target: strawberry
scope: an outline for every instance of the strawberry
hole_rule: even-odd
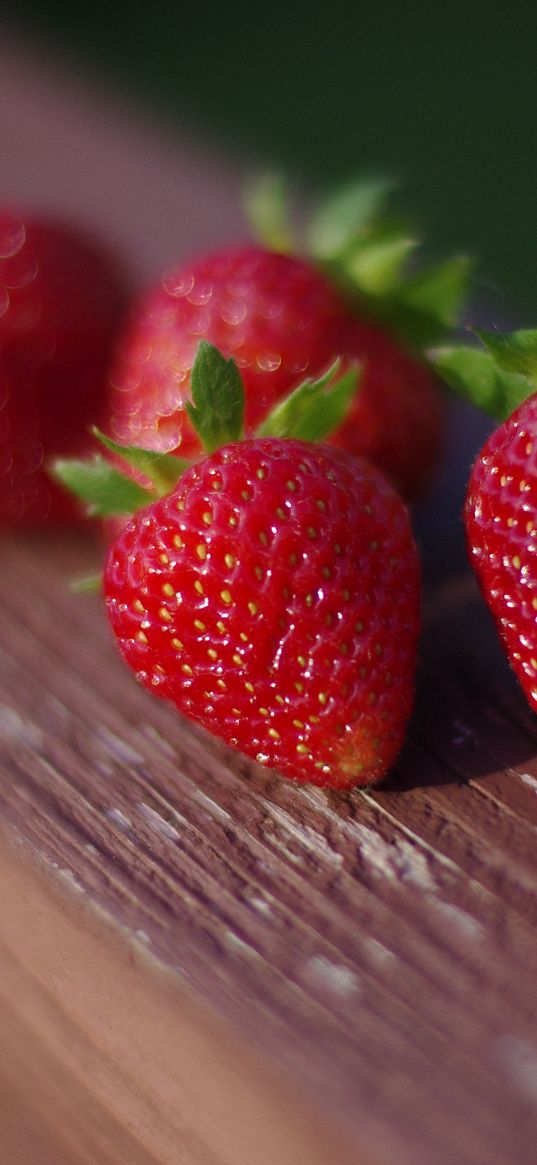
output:
[[[68,519],[75,513],[71,500],[49,479],[43,464],[50,455],[78,453],[87,443],[88,423],[103,417],[106,391],[106,373],[113,341],[123,318],[126,299],[123,278],[112,261],[93,241],[63,223],[23,217],[12,211],[0,210],[0,526]]]
[[[537,711],[537,395],[537,331],[522,331],[504,335],[475,329],[485,348],[456,347],[433,354],[442,371],[460,393],[502,421],[488,437],[473,465],[468,482],[463,516],[468,555],[483,595],[497,626],[504,649],[531,706]]]
[[[189,402],[188,417],[209,451],[183,472],[171,490],[154,498],[131,479],[124,479],[119,509],[146,502],[122,530],[108,552],[104,575],[104,599],[120,651],[141,684],[230,745],[293,780],[340,788],[380,780],[400,748],[411,709],[419,615],[419,565],[406,508],[394,489],[374,466],[332,447],[293,437],[256,436],[240,441],[244,402],[237,368],[203,343],[193,369],[194,403]],[[56,472],[104,512],[112,512],[104,497],[107,473],[117,486],[117,471],[97,462],[92,466],[59,464]],[[143,469],[147,478],[162,482],[177,460],[104,442]],[[346,380],[337,381],[324,402],[307,386],[308,427],[355,387]],[[216,421],[204,422],[220,393],[232,402]],[[296,414],[296,393],[286,418]],[[281,432],[283,405],[275,413]]]
[[[207,255],[190,264],[172,269],[137,306],[134,319],[121,340],[119,358],[112,374],[112,412],[110,429],[119,440],[165,451],[179,447],[186,457],[199,451],[199,441],[184,409],[191,392],[191,368],[201,336],[235,359],[241,370],[246,390],[248,427],[253,428],[302,375],[316,376],[338,355],[363,362],[364,374],[354,408],[332,441],[348,451],[369,457],[390,476],[406,496],[414,497],[424,489],[439,455],[441,405],[438,389],[429,372],[399,347],[384,330],[353,313],[325,276],[304,259],[249,246]]]
[[[533,709],[537,709],[537,393],[517,408],[489,438],[474,465],[470,479],[465,506],[465,528],[470,557],[482,591],[495,620],[509,660]]]
[[[232,247],[171,268],[137,305],[121,341],[118,359],[112,373],[112,406],[108,428],[119,441],[162,451],[178,449],[188,458],[200,452],[199,440],[184,408],[191,395],[191,369],[200,337],[208,340],[239,365],[245,385],[247,430],[251,431],[302,375],[317,377],[336,356],[363,364],[362,382],[354,406],[339,429],[330,436],[331,443],[372,460],[410,500],[422,495],[432,476],[442,444],[443,408],[435,375],[370,317],[384,313],[392,323],[430,325],[436,313],[451,319],[462,293],[461,263],[437,269],[430,275],[400,280],[400,265],[413,243],[399,232],[387,237],[371,226],[372,191],[365,189],[368,214],[364,216],[364,185],[355,192],[353,225],[347,249],[337,231],[337,264],[330,255],[332,215],[322,217],[315,237],[326,270],[295,253],[283,253],[258,245]],[[272,232],[271,237],[283,246],[285,231]],[[343,213],[339,204],[334,217],[339,224]],[[350,217],[347,203],[342,217]]]
[[[122,654],[140,682],[230,745],[293,779],[338,787],[380,779],[398,752],[411,707],[417,620],[417,567],[406,515],[396,494],[374,468],[339,451],[299,441],[262,438],[224,446],[188,470],[172,492],[133,518],[110,551],[103,580],[107,609]]]

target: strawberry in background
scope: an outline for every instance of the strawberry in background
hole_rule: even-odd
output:
[[[417,240],[383,210],[390,187],[378,180],[357,182],[316,208],[303,238],[296,238],[282,185],[272,181],[257,184],[248,203],[261,244],[234,246],[170,266],[159,282],[135,303],[111,375],[111,412],[105,430],[122,444],[135,444],[162,453],[175,450],[188,459],[201,453],[201,445],[188,416],[192,368],[198,344],[204,338],[238,363],[246,390],[246,431],[252,432],[271,408],[305,377],[317,378],[340,356],[344,365],[361,363],[360,389],[342,425],[330,438],[332,444],[371,461],[386,474],[408,501],[424,495],[435,473],[443,446],[444,410],[437,379],[421,354],[425,344],[437,341],[457,322],[466,295],[469,265],[466,259],[457,258],[417,269],[412,266]]]
[[[126,285],[122,270],[104,248],[80,231],[59,221],[0,208],[0,527],[27,526],[72,520],[78,514],[70,497],[56,485],[44,468],[52,456],[80,454],[87,446],[89,424],[103,419],[106,409],[106,376],[113,345],[126,311]]]

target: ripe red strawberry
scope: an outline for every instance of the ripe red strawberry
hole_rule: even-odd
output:
[[[470,479],[465,506],[465,527],[469,554],[483,594],[493,615],[510,662],[532,707],[537,711],[537,393],[521,404],[489,438],[474,465]]]
[[[423,493],[438,459],[442,428],[442,406],[437,386],[430,372],[396,344],[386,331],[352,311],[330,281],[308,261],[252,245],[209,255],[170,271],[139,304],[121,342],[120,355],[112,375],[112,411],[108,428],[119,441],[164,451],[180,448],[181,455],[191,457],[201,449],[184,407],[191,394],[191,369],[199,339],[205,338],[238,363],[245,383],[247,429],[252,432],[267,412],[304,376],[318,376],[338,356],[363,363],[363,374],[355,405],[330,442],[356,454],[366,456],[385,472],[408,499]]]
[[[475,328],[484,348],[462,345],[449,346],[431,353],[431,357],[448,383],[462,396],[501,422],[487,439],[471,470],[464,507],[464,521],[467,551],[482,592],[496,623],[505,651],[531,706],[537,711],[537,395],[537,330],[519,330],[509,334]]]
[[[336,787],[374,782],[383,776],[399,750],[412,705],[418,617],[419,567],[406,510],[395,491],[375,468],[340,451],[303,441],[262,438],[223,446],[187,470],[171,493],[144,509],[128,523],[108,554],[104,584],[108,613],[123,656],[142,684],[232,746],[295,780]]]
[[[246,393],[237,366],[204,340],[199,346],[192,370],[192,400],[185,405],[189,420],[208,454],[189,464],[177,456],[119,444],[97,432],[100,440],[114,455],[114,465],[99,456],[90,461],[57,461],[55,475],[101,516],[136,514],[120,531],[108,554],[103,587],[111,623],[124,657],[144,685],[230,744],[291,778],[340,787],[381,779],[398,751],[411,708],[418,625],[419,567],[407,512],[398,494],[374,466],[328,445],[313,444],[341,423],[357,388],[355,368],[337,377],[337,366],[315,382],[305,381],[263,419],[262,432],[242,442]],[[135,478],[116,469],[118,458],[135,470]]]
[[[66,225],[52,221],[22,217],[16,213],[0,209],[0,525],[31,524],[72,517],[75,512],[71,500],[46,474],[43,463],[52,455],[77,453],[87,446],[88,423],[103,417],[106,391],[106,375],[112,345],[124,315],[126,298],[123,279],[113,261],[92,241]]]

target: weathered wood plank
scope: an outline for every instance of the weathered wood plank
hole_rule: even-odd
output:
[[[0,883],[5,893],[0,940],[0,1024],[2,1035],[0,1090],[2,1158],[12,1165],[96,1165],[177,1165],[230,1165],[247,1160],[254,1165],[323,1165],[335,1157],[345,1165],[356,1165],[356,1156],[331,1122],[320,1120],[297,1091],[286,1086],[257,1050],[252,1051],[213,1013],[204,1012],[177,976],[163,970],[144,945],[135,943],[67,881],[51,878],[50,871],[29,860],[23,843],[6,845],[0,836]]]
[[[71,595],[66,580],[96,563],[100,548],[82,538],[8,538],[3,545],[0,590],[0,808],[4,820],[77,892],[105,909],[157,958],[288,1075],[355,1140],[357,1152],[382,1152],[381,1161],[525,1165],[532,1160],[536,1121],[537,1038],[535,1008],[537,882],[536,875],[535,728],[509,675],[470,579],[431,596],[415,716],[406,746],[390,780],[377,790],[338,794],[291,786],[228,751],[138,689],[116,655],[98,598]]]

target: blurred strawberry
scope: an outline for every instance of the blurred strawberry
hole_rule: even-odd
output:
[[[362,365],[360,388],[349,414],[331,440],[337,445],[378,465],[409,500],[423,494],[439,459],[443,433],[443,404],[434,373],[416,356],[425,340],[438,339],[458,314],[466,288],[467,261],[456,260],[407,276],[402,269],[415,243],[407,233],[379,221],[377,212],[385,192],[381,184],[364,184],[323,209],[311,228],[307,249],[314,258],[303,258],[281,222],[275,223],[274,201],[255,214],[258,227],[263,218],[265,244],[233,247],[172,267],[135,307],[133,317],[122,338],[118,359],[112,371],[112,414],[106,427],[121,443],[132,443],[163,452],[178,449],[187,458],[200,454],[200,444],[185,407],[191,396],[191,371],[199,339],[207,339],[240,366],[246,392],[246,427],[251,433],[275,404],[303,377],[316,378],[337,358]]]
[[[29,217],[4,209],[0,211],[0,526],[30,525],[72,519],[76,512],[70,498],[49,478],[44,465],[52,456],[77,454],[87,448],[89,424],[105,416],[106,374],[112,348],[126,308],[126,284],[116,262],[96,243],[76,229],[56,221]]]
[[[211,254],[173,270],[136,306],[134,318],[123,337],[119,359],[113,371],[112,419],[109,428],[118,440],[162,451],[178,448],[186,458],[200,452],[200,445],[184,405],[191,397],[191,371],[199,339],[204,337],[239,364],[245,386],[247,427],[252,431],[267,413],[301,378],[318,376],[338,356],[364,364],[361,387],[349,416],[332,440],[353,454],[366,456],[381,468],[408,498],[422,493],[439,455],[442,401],[432,374],[398,346],[385,330],[352,312],[328,278],[303,259],[249,246]]]

